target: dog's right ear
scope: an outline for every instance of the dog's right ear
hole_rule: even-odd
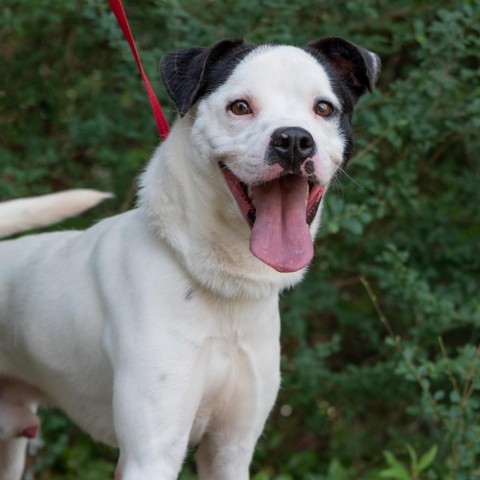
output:
[[[217,43],[210,47],[195,47],[186,49],[176,52],[167,53],[160,62],[160,70],[164,84],[169,94],[177,106],[182,117],[200,97],[213,89],[216,85],[209,85],[207,79],[207,75],[218,61],[245,44],[240,38],[236,40],[224,40]],[[227,78],[218,78],[213,80],[220,83]],[[223,70],[218,76],[225,77]]]

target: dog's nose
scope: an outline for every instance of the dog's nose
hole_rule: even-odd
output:
[[[283,127],[275,130],[272,135],[270,144],[271,150],[270,159],[272,163],[278,163],[283,166],[286,170],[294,172],[297,171],[307,158],[312,157],[315,153],[315,143],[313,138],[307,130],[299,127]]]

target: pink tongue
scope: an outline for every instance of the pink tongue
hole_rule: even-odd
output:
[[[311,260],[313,256],[313,247],[312,238],[306,220],[306,202],[308,190],[307,179],[294,175],[289,175],[278,180],[256,187],[252,187],[252,196],[255,202],[256,216],[251,235],[250,244],[250,251],[260,260],[280,272],[295,272],[306,266]]]

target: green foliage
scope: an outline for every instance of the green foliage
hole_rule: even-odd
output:
[[[347,172],[340,175],[328,194],[315,260],[304,283],[282,297],[283,388],[256,453],[252,469],[255,480],[370,480],[375,478],[465,480],[480,478],[480,299],[480,199],[478,154],[480,142],[480,0],[432,2],[425,0],[347,0],[343,2],[300,0],[134,0],[126,5],[146,68],[171,120],[175,113],[154,71],[163,52],[196,44],[208,44],[224,37],[244,36],[249,41],[303,44],[322,35],[340,34],[382,55],[383,70],[378,90],[361,101],[354,122],[358,145]],[[134,63],[106,2],[91,0],[36,2],[32,0],[3,0],[0,12],[0,200],[76,186],[90,186],[116,192],[116,200],[67,225],[85,226],[95,218],[130,207],[134,198],[135,179],[157,141],[153,118]],[[35,456],[38,478],[51,480],[76,478],[109,479],[116,453],[94,445],[57,413],[44,416],[45,445]],[[195,478],[189,461],[181,478]]]
[[[47,419],[42,426],[42,434],[48,444],[35,459],[35,469],[41,473],[41,478],[49,479],[76,480],[80,477],[78,472],[82,472],[81,478],[87,480],[99,480],[112,479],[117,455],[116,451],[107,447],[95,444],[86,436],[78,431],[64,415],[56,411],[50,411],[48,415],[44,412]]]
[[[396,457],[391,451],[384,451],[384,456],[389,468],[383,470],[379,473],[379,477],[382,478],[394,480],[421,480],[423,478],[423,473],[431,466],[435,459],[438,450],[438,446],[434,446],[419,458],[415,450],[410,445],[406,445],[410,459],[410,466],[406,466],[400,461]]]

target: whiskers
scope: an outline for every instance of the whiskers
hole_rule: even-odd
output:
[[[340,175],[344,175],[347,179],[357,187],[370,193],[373,193],[372,190],[362,185],[353,178],[346,172],[344,168],[340,166],[332,180],[332,185],[338,186],[342,192],[343,194],[343,189],[344,185],[342,183],[340,179]]]

